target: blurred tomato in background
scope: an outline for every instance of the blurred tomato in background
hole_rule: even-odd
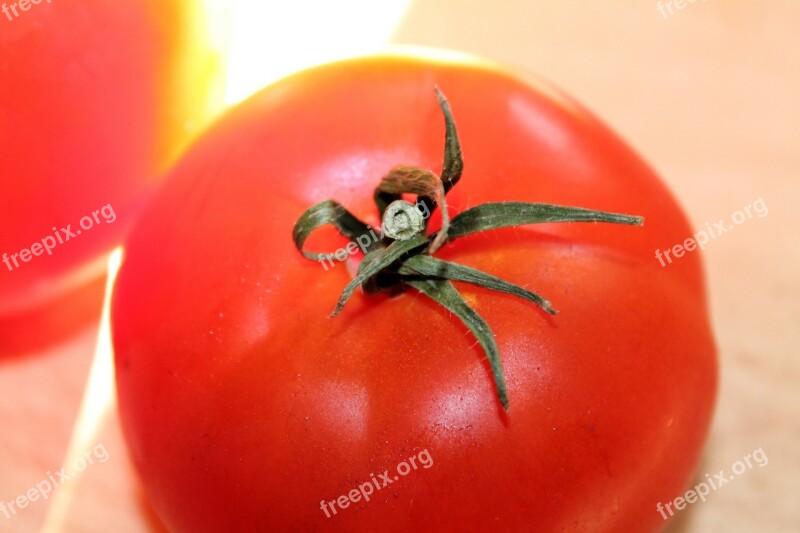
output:
[[[3,176],[0,186],[0,276],[0,352],[6,352],[69,331],[86,318],[99,316],[104,266],[102,255],[116,245],[143,197],[213,110],[212,81],[218,64],[208,45],[203,4],[189,0],[147,1],[75,0],[67,2],[8,4],[0,15],[0,140]]]

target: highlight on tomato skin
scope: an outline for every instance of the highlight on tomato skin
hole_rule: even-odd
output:
[[[89,287],[103,275],[105,263],[101,256],[119,243],[137,208],[215,107],[211,93],[216,66],[206,40],[200,2],[189,1],[73,0],[35,4],[0,15],[0,144],[3,148],[3,179],[0,183],[0,309],[0,323],[16,324],[26,316],[70,311],[56,302],[83,287]],[[94,221],[90,232],[84,218],[104,208],[114,214]],[[37,321],[19,331],[29,334]],[[39,330],[39,337],[48,337],[50,332]]]
[[[276,82],[229,111],[193,143],[145,208],[128,238],[111,306],[120,419],[132,458],[152,505],[169,529],[177,532],[321,529],[368,532],[384,524],[397,530],[656,531],[665,525],[655,506],[685,489],[698,463],[711,418],[717,383],[716,351],[708,316],[702,266],[696,254],[664,270],[651,255],[661,242],[678,242],[691,231],[682,209],[652,169],[591,113],[542,82],[526,82],[486,62],[387,54],[322,65]],[[463,152],[463,175],[446,197],[451,219],[480,203],[538,202],[643,216],[644,227],[596,223],[532,224],[472,235],[444,244],[436,257],[483,271],[545,297],[559,313],[551,316],[532,303],[470,284],[453,282],[467,303],[490,325],[503,365],[510,404],[504,412],[484,350],[458,318],[411,288],[388,296],[356,291],[335,319],[328,318],[364,256],[357,252],[332,268],[302,256],[291,237],[296,222],[308,208],[333,199],[371,227],[381,226],[372,192],[397,164],[441,172],[446,129],[433,87],[447,95]],[[353,488],[426,451],[432,467],[397,479],[369,500],[331,505]],[[308,250],[331,252],[349,245],[337,232],[322,230],[308,239]]]

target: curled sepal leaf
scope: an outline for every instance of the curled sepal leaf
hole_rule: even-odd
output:
[[[445,142],[443,166],[440,178],[443,184],[445,195],[457,184],[460,179],[463,171],[463,160],[460,142],[455,124],[448,101],[440,89],[436,85],[435,90],[436,97],[443,114],[445,123]],[[434,252],[443,245],[447,237],[447,227],[444,222],[442,229],[432,242],[430,252]],[[429,198],[422,198],[428,211],[432,214],[437,204]],[[443,219],[446,220],[445,214],[443,211]],[[442,204],[444,209],[446,205]]]
[[[441,260],[427,255],[418,255],[407,258],[398,270],[399,274],[439,278],[465,282],[486,288],[520,297],[536,304],[549,314],[557,315],[557,312],[547,300],[536,294],[523,288],[481,271],[463,265]]]
[[[444,115],[446,131],[443,169],[441,175],[445,188],[446,193],[460,180],[463,169],[463,158],[459,139],[448,101],[439,88],[435,86],[436,97]]]
[[[306,210],[297,221],[293,229],[293,238],[296,248],[308,259],[319,261],[336,257],[332,254],[326,254],[306,251],[303,247],[306,240],[316,229],[329,224],[334,226],[343,235],[352,240],[362,235],[369,234],[371,228],[352,214],[343,206],[334,200],[329,199],[313,206]]]
[[[515,202],[483,203],[460,213],[452,219],[448,233],[449,240],[475,233],[488,230],[529,224],[542,223],[571,222],[601,222],[642,226],[645,219],[641,217],[593,210],[582,208],[539,203]]]
[[[441,179],[436,174],[429,170],[417,167],[398,165],[391,169],[387,175],[382,178],[374,193],[374,198],[379,211],[379,215],[382,217],[387,206],[392,202],[401,198],[403,193],[407,193],[430,198],[437,203],[444,198],[444,186]]]
[[[426,244],[429,240],[425,237],[421,235],[408,240],[394,241],[388,246],[368,253],[362,262],[357,276],[350,281],[345,288],[342,293],[336,307],[330,316],[335,317],[342,309],[354,292],[358,286],[365,282],[370,278],[388,267],[407,253]]]
[[[393,168],[381,181],[375,191],[374,197],[380,216],[384,217],[388,205],[402,198],[403,193],[415,194],[423,204],[425,213],[425,228],[433,206],[440,205],[442,209],[442,225],[435,238],[431,243],[428,253],[433,253],[444,244],[448,234],[449,216],[446,200],[446,190],[442,179],[430,170],[414,167],[400,165]]]
[[[509,408],[508,394],[499,353],[492,331],[479,314],[467,304],[449,280],[410,280],[406,282],[457,316],[462,322],[473,334],[481,345],[488,359],[493,375],[498,398],[505,410]]]

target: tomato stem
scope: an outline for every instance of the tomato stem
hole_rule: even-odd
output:
[[[453,313],[475,336],[487,357],[494,379],[497,397],[504,409],[509,409],[508,394],[499,353],[492,331],[479,314],[466,303],[451,281],[459,281],[514,295],[532,302],[549,314],[557,313],[548,300],[530,291],[491,275],[459,264],[440,260],[432,256],[444,243],[478,232],[527,224],[565,222],[602,222],[642,226],[644,221],[642,217],[550,204],[518,202],[502,202],[481,204],[461,212],[451,220],[447,209],[446,194],[461,180],[463,161],[459,138],[449,103],[437,86],[434,92],[445,119],[445,140],[444,159],[441,177],[430,170],[401,165],[392,168],[375,189],[373,196],[382,224],[381,238],[371,238],[375,231],[334,200],[327,200],[311,207],[302,214],[293,228],[293,238],[296,248],[309,260],[345,260],[334,255],[305,251],[304,242],[315,230],[326,225],[332,225],[344,236],[365,249],[366,253],[356,276],[344,289],[331,316],[338,315],[359,285],[368,294],[383,290],[401,290],[412,287]],[[435,232],[427,234],[430,216],[438,205],[442,210],[442,226]],[[402,194],[417,194],[417,205],[402,200]]]

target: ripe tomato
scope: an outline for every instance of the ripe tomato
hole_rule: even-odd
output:
[[[655,507],[682,492],[697,464],[710,419],[716,384],[715,349],[708,322],[701,266],[696,253],[663,269],[653,251],[682,240],[691,231],[680,208],[653,171],[585,109],[542,83],[528,84],[487,64],[382,55],[336,63],[299,73],[272,85],[235,108],[194,144],[148,207],[129,238],[114,297],[113,322],[120,413],[127,442],[153,504],[169,527],[177,531],[347,530],[648,531],[664,524]],[[485,354],[458,319],[412,289],[392,297],[357,294],[337,318],[328,318],[355,265],[320,266],[301,257],[290,238],[295,220],[311,205],[333,197],[361,218],[375,222],[372,190],[391,167],[399,163],[441,169],[444,128],[433,90],[436,84],[447,94],[461,138],[465,166],[461,182],[448,196],[451,214],[483,202],[512,200],[572,205],[645,216],[644,228],[598,224],[537,224],[465,237],[444,247],[437,255],[496,275],[547,297],[560,313],[551,317],[526,301],[460,284],[464,297],[493,328],[505,371],[511,405],[507,413],[500,407]],[[316,238],[313,248],[335,249],[348,242],[329,233]],[[374,479],[381,489],[355,503],[348,494]],[[413,456],[418,467],[402,476]]]
[[[5,2],[0,17],[0,144],[3,148],[3,178],[0,189],[0,320],[14,321],[96,279],[103,271],[104,263],[95,260],[119,241],[142,195],[157,181],[207,113],[213,59],[203,43],[198,3],[187,1],[74,0],[67,2]]]

